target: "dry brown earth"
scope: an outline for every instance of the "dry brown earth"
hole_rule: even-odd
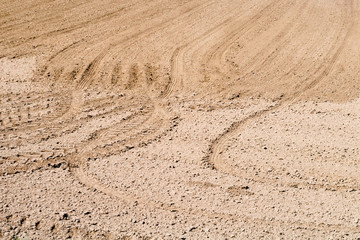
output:
[[[360,236],[360,0],[148,0],[61,1],[57,0],[0,0],[0,239],[7,239],[236,239],[356,239]]]

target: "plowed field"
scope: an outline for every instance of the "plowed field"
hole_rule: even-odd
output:
[[[360,239],[360,0],[210,0],[74,0],[70,1],[50,0],[0,0],[0,239],[9,239],[304,239]]]

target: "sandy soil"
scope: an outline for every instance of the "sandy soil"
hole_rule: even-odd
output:
[[[360,0],[219,0],[195,0],[175,1],[163,0],[43,1],[0,1],[0,239],[194,239],[304,239],[360,239]]]

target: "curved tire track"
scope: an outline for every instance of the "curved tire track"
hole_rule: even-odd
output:
[[[203,160],[205,164],[214,169],[225,173],[237,176],[236,172],[229,166],[226,163],[221,157],[221,154],[225,148],[227,141],[231,138],[239,134],[244,127],[251,122],[264,116],[270,112],[276,110],[280,110],[297,100],[304,94],[308,91],[314,88],[330,74],[335,65],[347,42],[349,37],[350,37],[354,27],[353,10],[350,18],[350,22],[346,29],[346,33],[332,57],[329,63],[321,73],[313,80],[299,91],[292,94],[292,97],[288,97],[278,102],[274,105],[263,110],[251,114],[247,117],[242,120],[235,122],[224,132],[213,141],[209,148],[208,153]],[[353,0],[350,5],[353,6]]]

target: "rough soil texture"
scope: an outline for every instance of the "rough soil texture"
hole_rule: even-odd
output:
[[[304,239],[360,239],[360,0],[219,0],[102,0],[46,1],[0,0],[0,239],[231,239]]]

